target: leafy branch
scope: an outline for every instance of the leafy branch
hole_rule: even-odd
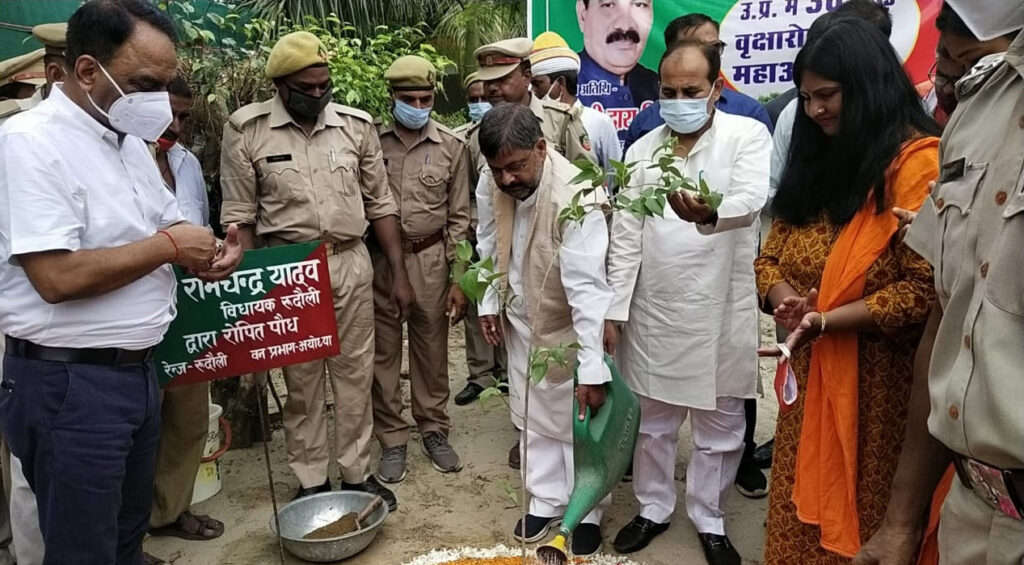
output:
[[[628,163],[611,160],[613,185],[620,187],[631,187],[634,174],[642,166],[649,170],[659,169],[661,173],[656,183],[645,183],[637,186],[629,193],[622,191],[611,202],[612,211],[626,211],[637,217],[663,217],[668,198],[681,190],[688,190],[696,195],[697,199],[716,211],[722,202],[722,195],[709,187],[700,173],[696,181],[682,174],[675,164],[674,148],[677,142],[672,135],[656,148],[652,158]],[[578,159],[573,163],[581,172],[569,182],[573,184],[589,184],[590,186],[576,193],[567,207],[561,211],[558,219],[582,224],[586,215],[597,204],[582,204],[581,200],[605,185],[608,175],[600,166],[586,159]]]

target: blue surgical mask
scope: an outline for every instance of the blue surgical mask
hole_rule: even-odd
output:
[[[396,99],[393,111],[394,118],[403,126],[411,130],[418,130],[423,128],[429,120],[432,108],[430,107],[419,109]]]
[[[694,133],[706,124],[710,116],[707,106],[711,93],[707,98],[699,99],[660,99],[660,115],[670,129],[677,133],[686,134]]]
[[[492,107],[491,103],[484,101],[486,102],[481,102],[469,103],[468,107],[469,109],[469,117],[472,122],[479,122],[482,118]]]

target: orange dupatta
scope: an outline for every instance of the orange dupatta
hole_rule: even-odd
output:
[[[858,461],[858,338],[856,333],[826,334],[813,346],[806,390],[802,428],[797,455],[793,501],[797,508],[797,516],[802,522],[820,526],[822,548],[852,559],[861,546],[856,493]],[[886,249],[897,229],[897,219],[888,211],[877,215],[874,200],[870,199],[840,234],[826,262],[819,292],[818,309],[824,312],[863,298],[868,270]],[[918,210],[929,193],[928,183],[938,177],[938,138],[928,137],[906,142],[886,172],[886,182],[892,206],[913,210]]]

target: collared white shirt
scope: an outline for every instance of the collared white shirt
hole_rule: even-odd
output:
[[[176,143],[167,152],[168,163],[175,182],[175,186],[173,192],[181,212],[187,222],[205,227],[209,225],[209,204],[205,181],[199,161],[192,153],[183,147],[180,143]]]
[[[0,330],[8,335],[52,347],[143,349],[158,344],[174,315],[175,279],[170,265],[165,265],[129,284],[99,297],[47,304],[32,285],[17,260],[17,255],[53,250],[81,250],[117,247],[142,240],[183,219],[173,195],[166,189],[147,145],[140,139],[129,136],[118,137],[66,97],[58,84],[40,105],[9,120],[0,130]]]

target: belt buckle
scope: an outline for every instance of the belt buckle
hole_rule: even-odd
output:
[[[1003,470],[993,467],[973,459],[965,458],[965,470],[969,478],[973,492],[990,506],[1000,511],[1009,517],[1018,520],[1024,520],[1017,503],[1011,493],[1011,486],[1007,483],[1006,474]]]
[[[414,253],[414,250],[416,242],[415,240],[410,240],[402,239],[401,241],[402,249],[404,253],[409,254]]]

